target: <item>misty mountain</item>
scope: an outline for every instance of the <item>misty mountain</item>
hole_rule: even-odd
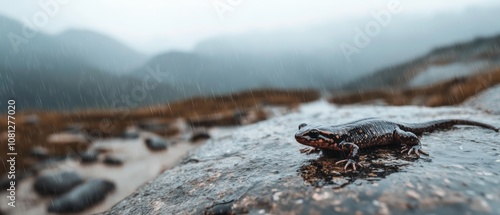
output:
[[[479,36],[490,36],[500,34],[500,25],[498,25],[498,8],[470,8],[462,11],[445,13],[436,16],[392,14],[386,25],[382,26],[378,34],[370,38],[365,47],[358,47],[359,53],[353,54],[346,58],[340,47],[341,43],[355,46],[355,38],[361,33],[366,34],[365,29],[366,24],[378,21],[375,14],[353,20],[335,20],[306,27],[297,27],[285,29],[249,32],[237,35],[220,36],[200,42],[192,52],[180,53],[166,53],[152,58],[146,65],[153,67],[158,66],[164,71],[169,73],[176,82],[176,87],[188,95],[206,95],[262,87],[295,88],[312,88],[326,90],[337,88],[389,66],[413,60],[439,46],[472,40]],[[140,77],[142,73],[140,69],[130,73]]]
[[[69,109],[105,107],[110,108],[133,108],[139,105],[162,103],[180,94],[165,84],[155,82],[154,77],[146,80],[114,74],[137,65],[143,56],[108,38],[91,32],[73,31],[54,36],[47,35],[41,32],[32,37],[26,37],[23,33],[23,26],[19,23],[6,18],[0,18],[0,104],[4,105],[8,98],[13,97],[17,99],[19,109]],[[21,41],[17,45],[11,41]]]
[[[364,90],[370,90],[384,88],[400,88],[417,87],[429,85],[442,81],[457,77],[463,77],[482,72],[488,72],[494,68],[500,67],[500,35],[491,37],[479,38],[470,41],[437,48],[424,55],[412,60],[376,71],[376,72],[366,76],[347,84],[341,88],[345,90],[355,91]]]
[[[138,67],[145,62],[147,56],[141,54],[118,42],[113,39],[100,34],[88,31],[78,31],[74,30],[65,32],[57,35],[48,35],[41,32],[35,32],[25,29],[22,23],[0,16],[0,62],[9,68],[20,69],[30,69],[43,63],[50,67],[52,63],[63,64],[68,59],[77,59],[88,66],[105,71],[120,74]],[[75,66],[67,66],[75,69]]]
[[[248,89],[265,88],[308,88],[315,86],[320,88],[328,86],[332,80],[327,80],[326,77],[328,70],[320,67],[328,64],[326,61],[319,65],[307,63],[310,62],[317,62],[319,59],[311,59],[307,56],[300,55],[291,53],[286,55],[273,56],[234,55],[223,57],[216,57],[193,53],[171,52],[156,57],[149,61],[147,65],[154,68],[158,68],[169,76],[170,85],[178,91],[182,92],[184,97],[196,95],[209,95],[234,92]],[[140,69],[131,73],[137,77],[141,77],[144,73],[144,69]],[[323,77],[319,76],[320,73],[325,74]],[[309,76],[314,73],[314,77]]]
[[[139,53],[125,45],[109,37],[91,31],[71,30],[57,35],[53,38],[60,43],[59,50],[65,54],[81,60],[88,64],[101,70],[120,74],[139,67],[147,61],[147,56],[143,54]]]
[[[356,46],[355,41],[364,31],[366,25],[377,21],[377,15],[364,17],[354,20],[334,20],[330,22],[294,28],[247,32],[242,34],[221,36],[201,41],[191,52],[167,52],[153,57],[146,61],[147,57],[110,38],[89,31],[70,31],[57,35],[49,35],[39,32],[33,37],[24,38],[22,24],[6,18],[0,18],[0,59],[1,97],[13,95],[24,101],[26,107],[47,108],[112,107],[114,100],[127,96],[151,74],[150,68],[162,73],[162,83],[146,95],[141,105],[200,95],[211,95],[258,88],[313,88],[323,90],[337,89],[341,87],[355,89],[359,86],[367,87],[379,83],[397,86],[396,82],[411,84],[409,79],[396,78],[406,69],[389,69],[393,71],[382,75],[373,73],[392,65],[428,62],[433,59],[424,56],[436,47],[471,40],[479,36],[497,35],[500,31],[497,18],[498,8],[476,9],[472,8],[458,12],[447,13],[436,16],[414,16],[393,14],[377,35],[370,37],[368,42],[355,53],[347,57],[340,47],[341,43]],[[451,67],[437,70],[454,70],[458,67],[465,74],[471,69],[452,63],[462,59],[470,59],[472,55],[461,58],[447,59]],[[489,65],[490,59],[473,61],[472,69]],[[418,77],[414,72],[415,79],[424,82],[433,76]],[[376,82],[387,77],[395,79],[391,82]],[[12,38],[16,38],[20,45],[13,45]],[[446,72],[440,72],[440,78],[445,77]],[[461,52],[465,49],[456,49],[455,52]],[[492,45],[486,41],[486,47]]]

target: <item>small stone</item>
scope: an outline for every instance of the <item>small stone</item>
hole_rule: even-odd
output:
[[[83,182],[83,177],[76,172],[71,172],[67,171],[65,172],[51,173],[40,176],[35,180],[34,187],[35,191],[41,195],[56,195],[64,193],[70,190],[74,187]]]
[[[80,153],[80,157],[81,163],[86,164],[93,163],[97,161],[98,159],[98,153],[94,151],[85,151],[87,152]]]
[[[128,129],[122,133],[121,136],[124,139],[136,139],[140,137],[139,132],[135,129]]]
[[[55,213],[71,213],[80,212],[88,208],[105,199],[108,194],[115,189],[114,183],[106,180],[97,179],[93,179],[89,181],[76,187],[68,193],[60,197],[55,199],[49,203],[48,212]]]
[[[115,156],[109,155],[107,155],[104,160],[103,162],[106,164],[111,165],[122,165],[124,163],[123,159]]]
[[[205,131],[198,131],[193,133],[190,139],[190,142],[196,142],[201,140],[205,140],[211,138],[211,136]]]
[[[167,149],[168,144],[166,141],[161,138],[157,137],[150,137],[145,140],[145,143],[148,148],[153,151],[158,151]]]

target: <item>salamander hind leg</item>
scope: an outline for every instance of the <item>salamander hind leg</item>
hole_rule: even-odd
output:
[[[395,141],[403,145],[403,150],[400,152],[403,153],[407,151],[409,155],[413,153],[419,157],[420,157],[420,153],[428,156],[429,154],[426,152],[422,150],[422,147],[419,139],[415,134],[411,132],[407,132],[397,128],[393,133]]]
[[[348,158],[344,160],[339,161],[334,164],[338,164],[345,163],[347,164],[344,166],[345,171],[348,167],[353,167],[351,168],[355,171],[357,170],[356,166],[363,167],[358,163],[359,155],[358,157],[359,148],[356,144],[349,142],[341,142],[339,145],[339,147],[349,147],[349,151],[350,151]]]

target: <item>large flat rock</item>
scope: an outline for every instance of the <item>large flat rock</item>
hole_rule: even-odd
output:
[[[500,115],[500,84],[498,84],[473,97],[464,102],[464,105],[467,106],[473,107],[477,109],[483,110],[490,113]]]
[[[301,106],[297,113],[238,128],[224,137],[213,139],[193,152],[177,167],[167,171],[113,207],[107,214],[228,214],[232,213],[269,214],[331,214],[335,212],[363,214],[433,214],[500,214],[500,134],[493,131],[474,127],[459,126],[447,131],[439,131],[422,136],[423,147],[431,156],[418,159],[399,154],[399,148],[389,147],[362,152],[361,160],[365,167],[356,172],[346,171],[333,163],[339,158],[324,157],[321,153],[311,154],[300,153],[299,149],[306,148],[293,139],[299,123],[337,124],[367,117],[376,117],[405,122],[420,122],[437,119],[458,118],[477,120],[500,127],[500,115],[466,107],[428,108],[420,107],[347,106],[339,107],[321,101]]]

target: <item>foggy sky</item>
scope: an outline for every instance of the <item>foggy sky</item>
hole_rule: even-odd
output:
[[[145,0],[141,1],[125,0],[87,0],[83,1],[65,0],[68,4],[61,4],[58,11],[41,30],[48,33],[55,34],[70,29],[86,29],[102,33],[117,39],[144,53],[156,53],[173,49],[182,50],[189,50],[202,40],[219,35],[243,33],[258,30],[264,31],[269,30],[305,27],[316,24],[335,20],[336,22],[369,16],[370,12],[385,8],[389,0],[362,1],[318,0],[314,1],[306,0],[211,0]],[[454,12],[458,13],[469,8],[483,8],[500,5],[500,1],[494,0],[471,1],[467,0],[447,1],[421,0],[419,1],[400,1],[404,7],[403,14],[413,15],[435,16],[443,12]],[[35,14],[42,11],[40,4],[56,0],[0,0],[0,14],[21,21],[25,19],[32,21]],[[217,4],[219,9],[223,6],[228,6],[231,11],[219,12],[213,7]],[[229,3],[236,2],[235,6]]]

